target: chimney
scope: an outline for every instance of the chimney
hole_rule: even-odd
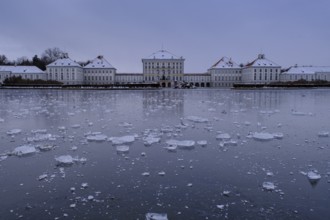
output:
[[[259,54],[258,57],[258,59],[265,59],[265,55],[263,54]]]

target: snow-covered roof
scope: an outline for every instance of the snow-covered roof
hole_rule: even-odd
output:
[[[162,49],[163,50],[160,50],[150,55],[149,57],[145,58],[146,59],[184,59],[181,57],[179,57],[167,51]]]
[[[267,59],[266,59],[264,54],[259,54],[257,59],[256,59],[250,63],[247,64],[246,67],[279,67],[281,66],[277,64],[272,61],[271,61]]]
[[[284,72],[282,73],[285,74],[313,74],[321,72],[325,72],[330,73],[330,66],[292,66]]]
[[[56,67],[63,66],[61,67],[66,66],[81,67],[78,63],[69,58],[60,58],[48,65],[46,66],[49,67]]]
[[[84,67],[87,68],[114,68],[103,56],[99,56],[96,58]]]
[[[213,65],[212,66],[211,68],[240,68],[238,64],[231,60],[233,59],[227,57],[223,57]]]
[[[35,66],[0,66],[0,72],[10,72],[14,74],[20,74],[24,73],[31,74],[38,74],[43,73],[45,72]]]

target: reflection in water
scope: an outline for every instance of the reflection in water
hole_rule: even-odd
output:
[[[330,127],[328,121],[330,92],[326,90],[226,90],[221,89],[120,91],[82,90],[0,90],[0,164],[1,186],[0,215],[3,219],[56,219],[65,216],[71,219],[145,219],[146,213],[166,213],[169,219],[329,219],[330,215],[327,205],[330,201],[327,195],[329,188],[329,135]],[[29,145],[35,152],[28,157],[14,157],[16,147]],[[57,166],[59,158],[71,166]]]

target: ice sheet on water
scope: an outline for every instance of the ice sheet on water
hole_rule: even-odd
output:
[[[227,133],[221,133],[217,135],[216,138],[216,139],[221,140],[228,140],[232,137]]]
[[[197,123],[204,123],[210,121],[208,119],[196,116],[190,116],[186,117],[186,119]]]
[[[69,166],[73,164],[74,162],[73,157],[70,155],[64,155],[60,156],[55,158],[55,159],[57,162],[57,166]]]
[[[31,130],[31,133],[35,133],[34,134],[38,133],[43,134],[47,133],[47,129],[37,129],[35,130]]]
[[[56,137],[51,134],[47,133],[49,134],[39,133],[35,133],[35,136],[33,137],[27,137],[27,141],[30,142],[35,142],[50,141],[55,141],[56,139]]]
[[[43,174],[39,176],[38,179],[40,181],[46,179],[48,176],[48,174]]]
[[[318,133],[318,137],[329,137],[329,132],[327,131],[321,131]]]
[[[160,142],[160,138],[158,137],[148,136],[144,138],[143,137],[144,145],[149,146],[155,143],[156,143]]]
[[[263,132],[257,132],[253,133],[252,137],[256,140],[261,141],[268,141],[274,139],[274,135],[269,133]]]
[[[275,189],[276,187],[273,182],[263,182],[262,187],[264,190],[271,191]]]
[[[74,162],[77,162],[84,163],[88,160],[87,159],[82,157],[83,158],[74,157],[74,158],[70,155],[62,155],[60,156],[55,158],[56,162],[57,162],[57,166],[70,166],[74,164]]]
[[[207,145],[207,141],[205,140],[199,140],[201,141],[197,141],[197,144],[201,146],[206,146]]]
[[[128,153],[129,151],[129,146],[125,145],[120,145],[116,146],[116,151],[119,153]]]
[[[0,118],[0,123],[3,123],[5,120],[2,118]]]
[[[176,146],[183,149],[193,149],[195,144],[195,141],[191,140],[183,140],[181,141],[172,139],[167,141],[166,140],[166,144],[172,146]]]
[[[293,115],[298,116],[313,116],[313,113],[308,112],[310,113],[308,113],[294,110],[290,113]]]
[[[113,145],[119,145],[131,143],[135,141],[135,136],[131,135],[126,135],[128,136],[115,137],[111,137],[107,140],[111,141]]]
[[[308,179],[310,180],[314,180],[315,181],[316,180],[317,181],[321,179],[321,175],[316,172],[312,171],[309,171],[307,174]]]
[[[70,128],[76,128],[76,129],[81,127],[81,125],[79,124],[74,124],[70,126],[72,127]]]
[[[23,131],[20,129],[12,129],[8,131],[7,130],[7,135],[16,135],[21,133]]]
[[[29,145],[22,145],[24,146],[16,147],[12,153],[13,155],[20,156],[26,156],[31,155],[37,152],[37,148],[36,150],[35,146]]]
[[[284,135],[283,133],[277,132],[278,133],[273,133],[274,138],[277,139],[283,139]]]
[[[163,213],[147,213],[146,216],[146,220],[168,220],[167,214]]]
[[[8,156],[6,155],[0,155],[0,162],[8,158]]]
[[[102,134],[91,134],[86,137],[87,141],[94,142],[102,142],[107,140],[107,136]]]
[[[37,145],[36,147],[41,151],[49,151],[55,148],[55,145],[46,144],[44,145]]]

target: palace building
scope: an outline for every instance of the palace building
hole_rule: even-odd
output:
[[[281,66],[266,58],[264,54],[259,54],[257,58],[251,62],[239,65],[229,57],[222,57],[205,72],[199,73],[185,73],[184,58],[177,56],[170,52],[162,49],[142,59],[142,73],[118,73],[116,68],[107,60],[101,55],[90,61],[84,66],[72,60],[67,54],[63,57],[47,65],[45,72],[34,66],[0,66],[0,84],[7,78],[14,76],[20,76],[24,79],[35,79],[54,80],[71,85],[78,85],[82,84],[87,85],[135,84],[148,83],[158,84],[162,87],[180,87],[182,85],[187,85],[198,87],[231,87],[235,84],[267,84],[277,82],[285,82],[302,80],[309,81],[314,81],[319,80],[326,81],[330,81],[330,67],[300,66],[295,66],[285,69],[281,69]]]

